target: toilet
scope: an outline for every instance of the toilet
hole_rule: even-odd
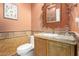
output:
[[[30,39],[30,43],[28,43],[21,45],[18,47],[16,53],[17,51],[17,55],[24,56],[33,56],[34,54],[34,36],[32,34],[29,39]]]

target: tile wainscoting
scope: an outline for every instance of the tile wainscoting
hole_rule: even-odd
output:
[[[29,39],[28,41],[30,34],[31,36],[31,31],[30,30],[28,31],[23,31],[9,32],[0,32],[0,56],[11,56],[16,54],[16,49],[19,45],[29,42]]]

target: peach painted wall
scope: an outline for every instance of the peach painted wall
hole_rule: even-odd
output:
[[[40,16],[42,12],[41,9],[41,8],[43,5],[44,4],[40,4],[36,3],[38,4],[32,4],[32,30],[41,30],[42,25],[41,27],[40,23],[41,25],[41,16]]]
[[[37,31],[47,30],[51,30],[51,28],[43,28],[42,25],[42,21],[41,16],[40,16],[42,12],[41,8],[43,5],[43,3],[38,4],[40,3],[34,4],[24,4],[20,3],[22,4],[17,4],[18,6],[18,13],[19,11],[18,16],[18,20],[5,19],[3,16],[3,5],[4,4],[0,3],[0,32],[7,31],[19,31],[28,30],[32,30],[30,29]],[[73,20],[72,17],[70,23],[71,31],[77,31],[78,33],[79,30],[77,29],[79,29],[76,24],[75,22],[75,18],[78,14],[79,16],[79,12],[76,13],[77,10],[78,12],[79,8],[79,3],[78,6],[72,11],[73,13]],[[69,20],[67,18],[67,14],[65,14],[66,12],[66,8],[64,4],[62,7],[63,12],[62,10],[63,18],[61,19],[63,19],[60,25],[60,27],[65,27],[62,25],[68,24],[68,21],[65,20]],[[53,26],[56,26],[57,28],[57,24],[51,24],[53,25],[47,24],[51,26],[49,27]],[[32,14],[31,12],[32,10]],[[74,12],[75,10],[75,14]]]
[[[3,16],[3,5],[4,4],[0,3],[0,32],[9,31],[20,31],[27,30],[31,30],[31,4],[27,4],[21,3],[22,4],[17,4],[18,8],[18,19],[16,20],[9,19],[5,19]]]
[[[32,4],[32,30],[35,31],[51,31],[51,28],[54,28],[58,27],[62,28],[66,25],[69,24],[68,19],[68,17],[66,11],[66,5],[64,4],[62,4],[62,10],[61,8],[62,12],[61,11],[62,15],[60,15],[64,17],[61,18],[61,22],[59,23],[55,23],[47,24],[50,28],[46,28],[44,27],[43,29],[42,24],[42,18],[41,20],[42,9],[41,9],[43,5],[43,3],[39,3],[41,4]]]
[[[79,32],[79,29],[77,25],[75,17],[76,18],[78,15],[79,17],[79,5],[78,3],[77,7],[75,7],[72,11],[72,16],[74,17],[70,17],[70,23],[71,31],[78,32]]]

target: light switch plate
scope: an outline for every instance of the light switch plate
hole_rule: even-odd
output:
[[[76,21],[77,26],[79,29],[79,17],[76,17],[75,21]]]
[[[76,22],[78,22],[79,24],[79,17],[76,17]]]

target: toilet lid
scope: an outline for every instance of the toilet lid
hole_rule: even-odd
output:
[[[24,44],[18,47],[17,50],[22,50],[32,48],[32,44],[26,43],[28,44]]]

